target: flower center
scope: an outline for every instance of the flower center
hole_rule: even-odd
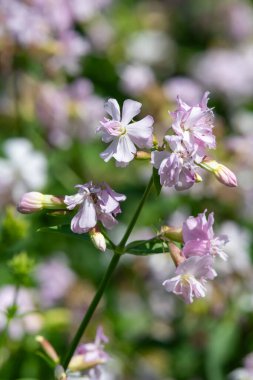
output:
[[[110,122],[106,123],[106,128],[108,133],[113,136],[118,136],[122,135],[126,133],[126,129],[125,126],[121,123],[117,121],[108,121]]]

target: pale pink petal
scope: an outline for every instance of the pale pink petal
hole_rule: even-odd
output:
[[[127,125],[129,124],[134,117],[140,113],[141,108],[142,104],[139,102],[128,99],[126,100],[125,100],[123,104],[122,115],[122,121],[121,119],[122,124]]]
[[[120,121],[120,108],[118,103],[116,99],[109,99],[105,104],[105,109],[107,113],[111,116],[113,120],[118,121]]]
[[[120,137],[118,141],[117,149],[116,153],[113,154],[114,159],[120,163],[127,163],[134,159],[134,156],[136,152],[136,148],[131,140],[128,135],[125,134]]]
[[[131,140],[140,148],[149,147],[151,146],[147,146],[150,141],[150,137],[152,137],[153,129],[153,125],[154,121],[153,117],[148,115],[148,116],[137,122],[130,124],[126,127],[127,133],[131,138]]]

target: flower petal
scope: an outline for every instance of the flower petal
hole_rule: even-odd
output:
[[[123,104],[122,115],[122,121],[121,119],[122,124],[127,125],[128,125],[133,118],[138,114],[140,113],[140,110],[142,106],[143,105],[139,102],[128,99],[126,100],[125,100]]]
[[[120,121],[120,108],[118,103],[116,99],[112,99],[110,98],[105,104],[105,109],[108,114],[112,117],[112,119],[116,121]]]
[[[153,130],[153,125],[154,121],[153,117],[149,115],[137,122],[132,123],[130,124],[126,127],[127,133],[131,138],[131,139],[139,148],[150,147],[148,144],[150,141],[150,137],[152,136]]]

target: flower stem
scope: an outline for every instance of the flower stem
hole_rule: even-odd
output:
[[[135,225],[141,211],[149,193],[151,189],[153,182],[153,175],[152,175],[148,184],[146,188],[142,198],[138,207],[132,219],[129,224],[127,229],[122,239],[117,247],[118,248],[121,250],[124,250],[125,245]]]
[[[69,350],[64,361],[63,365],[65,370],[66,370],[72,357],[77,346],[89,322],[92,317],[99,302],[110,279],[119,261],[120,257],[120,255],[115,254],[112,258],[108,268],[98,289],[85,315],[74,337]]]
[[[78,329],[71,343],[71,345],[63,364],[64,370],[66,370],[78,344],[95,311],[96,308],[105,290],[120,259],[121,255],[124,251],[125,245],[134,227],[145,202],[152,186],[153,182],[153,175],[149,182],[138,207],[125,233],[118,246],[115,247],[114,254],[112,258],[108,268],[98,289]]]

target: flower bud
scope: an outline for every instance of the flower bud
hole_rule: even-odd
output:
[[[99,230],[96,226],[89,231],[89,234],[92,242],[96,248],[103,252],[105,252],[106,248],[106,241],[104,236]]]
[[[28,192],[30,193],[25,193],[21,199],[17,207],[17,209],[20,213],[27,214],[36,212],[40,211],[44,209],[53,209],[57,210],[59,209],[66,208],[66,205],[64,203],[64,197],[60,197],[52,195],[43,194],[38,192]]]
[[[58,380],[66,380],[67,378],[66,374],[63,367],[59,365],[57,365],[55,369],[55,379]]]
[[[206,157],[202,162],[200,165],[203,168],[214,174],[218,181],[227,186],[232,187],[236,187],[237,185],[237,179],[234,173],[228,168],[224,165],[217,162]]]
[[[59,357],[55,350],[49,341],[48,341],[42,336],[36,336],[36,338],[35,338],[38,343],[40,343],[41,346],[50,359],[55,363],[58,364],[60,361]]]
[[[149,152],[141,151],[137,151],[136,155],[136,159],[141,160],[150,160],[151,158],[151,153]]]
[[[182,254],[181,250],[173,243],[169,243],[169,248],[171,256],[173,261],[176,266],[180,265],[185,259]]]
[[[167,226],[162,226],[160,232],[161,235],[166,238],[170,240],[172,240],[178,242],[183,242],[182,228],[178,228]]]

